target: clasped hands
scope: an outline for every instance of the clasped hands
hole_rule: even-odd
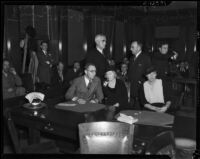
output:
[[[115,111],[116,107],[119,107],[119,103],[115,103],[114,105],[110,106],[109,105],[109,110],[114,111]]]
[[[163,113],[167,111],[171,104],[171,102],[170,101],[166,102],[166,104],[162,107],[158,108],[160,107],[155,107],[155,111],[158,112]]]
[[[76,97],[75,97],[71,100],[73,101],[77,101],[79,105],[80,104],[85,104],[87,101],[84,99]],[[98,103],[98,101],[93,99],[89,101],[91,102],[89,103]]]

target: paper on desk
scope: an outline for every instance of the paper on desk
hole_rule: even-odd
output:
[[[116,119],[119,121],[127,123],[132,124],[138,121],[138,119],[131,117],[133,116],[128,116],[124,114],[120,113],[120,116]]]
[[[78,104],[74,103],[70,103],[65,102],[57,104],[57,106],[76,106]]]

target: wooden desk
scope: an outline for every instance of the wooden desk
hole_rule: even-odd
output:
[[[119,112],[122,113],[126,115],[131,116],[138,119],[138,121],[134,124],[145,125],[157,126],[166,127],[173,127],[171,126],[174,122],[174,116],[166,113],[159,113],[150,111],[146,111],[130,110],[124,110]],[[117,113],[116,118],[120,115],[118,114]]]
[[[26,127],[29,129],[29,143],[36,143],[40,142],[40,132],[44,132],[48,133],[68,139],[76,144],[78,144],[79,139],[78,136],[78,126],[76,126],[80,123],[87,122],[88,119],[86,117],[84,112],[81,113],[79,112],[68,111],[54,108],[55,107],[43,108],[36,113],[32,110],[27,109],[22,107],[18,107],[11,110],[11,114],[14,122],[18,125]],[[104,109],[97,110],[89,113],[91,114],[89,115],[94,115],[96,120],[97,120],[102,117],[103,112],[104,114]]]

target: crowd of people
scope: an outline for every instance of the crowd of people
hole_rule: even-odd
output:
[[[41,84],[42,83],[50,87],[55,87],[62,90],[66,100],[76,101],[80,104],[84,104],[88,102],[93,103],[102,103],[106,105],[109,111],[111,118],[115,114],[124,109],[144,109],[159,112],[168,112],[169,108],[172,104],[172,101],[167,97],[165,92],[167,88],[165,83],[165,79],[169,74],[169,64],[171,60],[176,60],[178,55],[176,52],[169,52],[169,43],[161,43],[158,48],[158,51],[151,55],[143,51],[143,44],[139,41],[132,41],[130,49],[133,55],[130,59],[125,57],[119,65],[116,65],[115,61],[107,58],[104,52],[106,45],[106,36],[102,34],[97,34],[94,39],[96,47],[92,49],[86,54],[84,67],[80,61],[74,61],[72,68],[65,71],[64,63],[61,61],[55,62],[51,54],[48,49],[48,42],[44,41],[41,41],[40,46],[40,50],[36,52],[38,62],[37,71],[37,82]],[[3,60],[3,72],[2,76],[3,80],[3,98],[5,99],[17,96],[24,95],[27,91],[22,87],[23,85],[21,80],[14,68],[9,66],[10,62],[6,59]]]

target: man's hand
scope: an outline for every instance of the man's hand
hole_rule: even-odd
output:
[[[10,71],[13,75],[16,75],[17,74],[15,70],[16,69],[12,67],[11,66]]]
[[[73,96],[72,101],[77,101],[78,99],[78,97],[74,97]]]
[[[85,104],[86,102],[87,101],[83,99],[79,99],[76,101],[80,104]]]
[[[116,107],[119,107],[119,103],[117,103],[112,106]]]
[[[45,61],[47,62],[45,63],[49,65],[51,63],[49,61]]]
[[[94,100],[90,100],[90,103],[98,103]]]
[[[10,88],[6,91],[11,92],[13,92],[14,89],[12,88]]]
[[[109,109],[111,111],[115,111],[116,107],[114,106],[110,106]]]

